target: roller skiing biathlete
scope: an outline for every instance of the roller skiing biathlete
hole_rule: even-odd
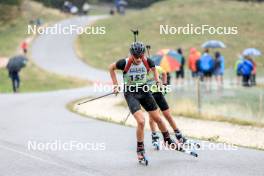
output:
[[[159,76],[159,79],[162,80],[162,84],[165,86],[162,88],[157,86],[157,85],[154,78],[154,74],[153,72],[149,72],[147,76],[147,83],[150,87],[150,90],[159,108],[162,112],[163,115],[169,123],[173,130],[175,134],[176,140],[177,138],[178,143],[183,144],[191,145],[200,148],[200,145],[196,142],[190,140],[184,137],[181,132],[177,126],[175,121],[172,116],[167,102],[164,95],[167,91],[166,84],[167,86],[167,73],[163,71],[162,67],[158,66],[156,66],[156,70]],[[152,144],[155,149],[159,150],[160,148],[160,144],[159,137],[157,133],[156,123],[152,120],[154,119],[149,118],[149,122],[150,128],[152,132],[151,136],[152,138]],[[150,50],[151,46],[147,44],[148,57],[150,57]]]
[[[165,98],[164,94],[167,90],[166,86],[167,82],[167,73],[163,71],[163,70],[160,66],[156,66],[156,71],[157,71],[164,86],[163,88],[159,88],[156,84],[154,77],[154,73],[150,72],[147,77],[147,83],[150,87],[150,90],[157,104],[163,115],[169,123],[173,130],[178,143],[183,144],[191,145],[200,148],[199,144],[184,137],[181,132],[177,126],[175,121],[172,116],[170,112],[169,106]],[[159,150],[160,146],[159,137],[157,133],[157,130],[156,125],[152,118],[150,116],[149,120],[149,124],[152,132],[151,137],[152,135],[152,144],[155,149]]]
[[[148,165],[148,160],[145,155],[144,140],[144,129],[145,121],[141,106],[146,110],[151,117],[157,124],[159,128],[162,133],[164,141],[167,145],[175,144],[173,140],[171,139],[167,129],[159,114],[156,103],[151,93],[148,89],[147,80],[147,75],[150,70],[154,72],[154,78],[157,84],[161,84],[156,71],[155,65],[152,60],[146,58],[144,54],[145,54],[145,47],[143,43],[139,42],[134,42],[130,48],[130,53],[131,55],[127,58],[119,60],[117,62],[110,65],[109,68],[110,73],[114,87],[114,92],[117,93],[120,91],[119,86],[116,75],[115,70],[123,70],[124,88],[124,96],[128,105],[129,109],[131,113],[137,121],[137,130],[136,134],[137,138],[137,153],[139,162]]]

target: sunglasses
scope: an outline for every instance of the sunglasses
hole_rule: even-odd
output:
[[[141,59],[141,56],[138,57],[133,55],[133,58],[137,60]]]

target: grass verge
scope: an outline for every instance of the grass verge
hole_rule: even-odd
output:
[[[83,117],[87,118],[91,118],[102,121],[120,125],[129,127],[133,127],[134,129],[134,126],[126,124],[121,121],[117,121],[113,119],[109,116],[110,117],[104,117],[100,116],[94,117],[89,116],[86,114],[79,111],[77,110],[79,109],[74,108],[77,103],[81,102],[85,99],[87,99],[87,96],[86,98],[82,98],[68,103],[66,106],[67,109],[72,112],[80,115]],[[230,143],[228,143],[224,141],[219,139],[219,136],[205,137],[199,137],[187,136],[185,137],[191,138],[195,140],[210,141],[208,142],[217,143],[222,143],[234,145],[238,147],[242,147],[251,149],[260,150],[264,151],[264,149],[259,147],[254,147],[242,145],[238,145]],[[118,106],[124,106],[125,104],[126,103],[122,102],[118,104],[116,105]],[[171,135],[175,135],[173,134],[171,133]]]
[[[171,100],[169,104],[173,106],[170,109],[173,116],[181,116],[185,118],[189,118],[193,119],[204,120],[214,121],[221,122],[226,122],[232,124],[246,126],[251,126],[264,128],[264,124],[259,122],[241,119],[236,117],[230,117],[222,115],[217,115],[205,113],[200,113],[195,109],[192,108],[196,106],[196,105],[191,103],[188,101],[190,103],[186,103],[185,101],[180,102],[183,103],[179,108],[179,104],[176,105],[171,102]],[[127,105],[125,101],[123,101],[119,103],[118,102],[117,106],[127,107]],[[185,108],[180,108],[183,107]]]

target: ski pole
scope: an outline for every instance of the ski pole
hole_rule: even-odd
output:
[[[125,119],[124,119],[122,123],[125,124],[131,114],[131,112],[129,112]]]
[[[135,30],[131,29],[132,32],[134,36],[134,42],[136,42],[137,41],[137,37],[139,34],[138,28],[137,30]]]
[[[88,102],[89,102],[102,98],[116,93],[112,92],[95,98],[93,98],[89,100],[79,103],[77,104],[80,105],[84,104]]]
[[[151,46],[150,45],[146,45],[148,56],[149,58],[150,56],[150,52]]]

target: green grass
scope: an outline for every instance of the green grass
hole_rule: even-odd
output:
[[[74,78],[66,77],[55,75],[57,74],[48,73],[34,65],[35,64],[31,62],[23,69],[22,70],[20,76],[21,79],[20,92],[31,92],[48,91],[55,90],[72,88],[77,87],[81,87],[89,85],[89,83],[90,82],[81,80]],[[3,93],[7,93],[12,92],[12,88],[11,81],[8,77],[8,73],[7,70],[0,69],[0,81],[1,79],[0,88],[0,92]]]
[[[189,48],[194,47],[201,49],[200,47],[203,42],[210,39],[215,39],[223,41],[228,47],[221,50],[226,59],[227,67],[231,66],[237,58],[237,54],[247,47],[256,47],[264,52],[264,44],[261,36],[264,36],[264,3],[255,4],[251,4],[244,2],[217,0],[188,0],[184,1],[178,0],[170,0],[158,3],[147,9],[128,13],[126,16],[116,16],[109,19],[99,21],[94,25],[106,27],[106,35],[84,35],[80,36],[77,42],[81,52],[81,57],[88,63],[99,68],[106,69],[109,64],[120,58],[127,56],[129,44],[133,41],[133,37],[130,31],[131,28],[138,28],[140,31],[139,39],[152,46],[152,54],[158,50],[164,48],[174,48],[182,47],[187,55]],[[239,35],[159,35],[159,26],[162,24],[167,24],[171,26],[185,26],[188,24],[201,25],[206,24],[214,26],[237,26]],[[257,61],[259,66],[259,70],[263,69],[264,59],[260,58]]]
[[[58,11],[53,9],[47,8],[38,3],[31,1],[25,1],[22,7],[22,12],[20,16],[15,19],[11,21],[7,22],[0,26],[0,57],[10,57],[19,53],[19,44],[27,37],[31,37],[27,35],[27,27],[29,20],[34,18],[39,17],[44,20],[45,23],[51,23],[68,17]],[[79,79],[61,76],[54,74],[49,73],[41,69],[31,62],[30,61],[26,68],[22,69],[21,74],[21,85],[20,92],[29,92],[46,91],[62,89],[80,87],[88,85],[88,81],[80,80]],[[7,70],[4,68],[0,68],[0,92],[4,92],[7,93],[12,91],[11,82],[8,76]]]
[[[15,54],[17,49],[18,49],[21,42],[27,37],[30,37],[27,33],[27,24],[28,26],[30,20],[35,19],[38,17],[44,20],[45,23],[51,23],[64,18],[67,16],[58,11],[50,8],[45,7],[42,5],[33,1],[25,0],[25,1],[21,7],[21,15],[16,18],[10,21],[5,22],[1,23],[0,30],[0,56],[4,56],[8,57],[11,55]]]

